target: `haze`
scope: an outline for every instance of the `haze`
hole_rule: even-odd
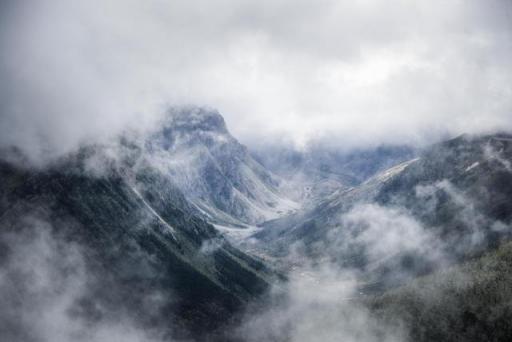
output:
[[[101,139],[131,127],[140,128],[152,124],[168,106],[195,105],[217,108],[223,115],[233,135],[248,145],[280,138],[302,146],[315,139],[328,139],[340,146],[357,147],[390,143],[421,144],[447,136],[504,129],[512,125],[512,70],[509,59],[512,52],[512,2],[503,0],[479,1],[474,0],[400,1],[369,0],[349,1],[151,1],[115,0],[104,2],[50,0],[22,2],[3,0],[0,12],[0,77],[2,81],[0,96],[1,145],[17,145],[36,158],[42,154],[67,152],[85,141]]]

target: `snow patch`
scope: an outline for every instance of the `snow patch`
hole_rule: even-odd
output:
[[[476,162],[472,164],[465,169],[465,172],[467,172],[477,167],[477,165],[478,167],[480,163],[478,162]]]
[[[136,188],[132,186],[129,186],[130,188],[134,193],[150,211],[153,215],[155,215],[160,222],[166,227],[168,228],[174,240],[177,241],[177,240],[175,236],[175,229],[160,216],[148,202],[147,202]]]
[[[405,168],[409,166],[411,164],[419,160],[421,158],[417,158],[410,160],[397,165],[377,175],[377,179],[382,182],[389,180],[389,179],[405,170]],[[374,178],[372,178],[367,181],[364,183],[368,183],[375,180],[374,179]]]
[[[263,228],[255,226],[248,226],[245,228],[232,227],[218,224],[213,224],[214,227],[220,232],[232,243],[238,246],[241,242],[249,240],[251,236],[262,230]]]

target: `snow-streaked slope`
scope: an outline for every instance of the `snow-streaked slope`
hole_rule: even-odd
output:
[[[145,145],[151,162],[165,172],[187,197],[208,220],[214,223],[235,226],[253,225],[277,218],[298,209],[299,205],[285,196],[282,186],[283,182],[251,157],[246,148],[230,135],[221,115],[215,111],[197,108],[171,112],[159,129],[146,140]]]
[[[341,187],[315,202],[313,206],[309,206],[304,210],[282,218],[266,223],[263,229],[255,233],[253,237],[258,240],[261,248],[266,251],[286,251],[288,246],[300,241],[304,242],[307,245],[314,245],[317,241],[325,239],[329,231],[338,224],[338,219],[340,214],[346,212],[355,205],[359,203],[371,202],[383,187],[394,178],[420,159],[415,158],[392,167],[377,174],[361,184],[353,187]]]
[[[409,146],[384,146],[370,147],[363,149],[347,149],[342,146],[333,145],[321,140],[314,141],[299,150],[294,146],[283,144],[272,144],[263,142],[252,151],[255,158],[271,171],[287,180],[290,194],[306,206],[314,206],[323,199],[336,191],[356,186],[393,166],[414,158],[418,152]]]
[[[485,136],[463,136],[431,146],[417,158],[395,166],[378,174],[357,186],[338,190],[311,209],[265,224],[263,229],[251,237],[256,240],[253,248],[259,248],[260,252],[279,257],[286,256],[290,251],[290,246],[298,245],[307,250],[313,258],[322,258],[326,256],[325,246],[331,246],[333,240],[344,241],[348,239],[345,235],[351,228],[348,218],[350,213],[357,212],[361,222],[371,222],[380,227],[387,214],[371,216],[381,208],[393,214],[398,212],[414,224],[406,225],[414,232],[406,241],[412,241],[417,237],[425,236],[443,242],[434,244],[443,256],[442,262],[456,262],[496,246],[502,239],[509,239],[512,234],[512,171],[510,167],[512,160],[512,147],[510,134],[496,134]],[[387,267],[401,267],[400,262],[412,256],[414,260],[413,275],[437,267],[436,263],[418,254],[411,255],[390,254],[391,259],[380,258],[378,265],[380,271],[385,272]],[[361,249],[348,252],[337,245],[331,249],[332,259],[344,265],[348,262],[362,263],[367,271],[373,266],[357,255]],[[372,214],[371,210],[360,210],[369,207],[378,209]],[[405,237],[410,230],[404,230],[401,235]]]
[[[264,292],[274,275],[263,263],[234,247],[211,225],[201,218],[168,176],[156,169],[142,156],[128,160],[110,160],[101,146],[88,147],[42,170],[27,168],[0,160],[0,233],[13,234],[24,229],[27,215],[45,223],[54,231],[71,243],[76,243],[87,252],[87,262],[100,267],[94,277],[100,282],[100,294],[91,296],[91,300],[98,301],[98,307],[104,305],[103,298],[118,311],[127,309],[171,331],[176,324],[198,334],[207,333],[223,324],[248,301]],[[155,307],[140,305],[146,291],[157,291],[163,295]],[[91,173],[88,166],[92,157],[104,167],[102,174]],[[126,147],[124,155],[137,155],[137,147]],[[33,227],[35,234],[39,228],[39,224]]]

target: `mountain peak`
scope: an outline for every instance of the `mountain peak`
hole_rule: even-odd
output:
[[[224,119],[217,110],[208,108],[198,107],[191,107],[183,109],[171,111],[170,119],[166,126],[170,126],[175,130],[191,132],[196,131],[210,131],[220,133],[228,133]]]

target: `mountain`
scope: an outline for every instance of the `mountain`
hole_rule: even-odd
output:
[[[462,222],[458,219],[464,216],[466,210],[481,213],[481,221],[473,222],[491,231],[489,224],[497,222],[508,223],[512,218],[512,204],[510,200],[512,195],[512,135],[506,134],[491,135],[474,137],[466,135],[435,145],[426,151],[418,162],[413,164],[386,184],[376,198],[379,203],[404,206],[422,221],[431,226],[439,226],[443,234],[449,233],[447,229],[453,231],[469,229],[468,222]]]
[[[196,337],[208,333],[210,337],[250,300],[263,293],[274,275],[265,265],[235,248],[210,224],[198,215],[195,207],[172,181],[171,175],[162,173],[136,145],[124,144],[122,159],[112,159],[102,146],[89,146],[42,169],[23,166],[5,160],[0,163],[0,244],[2,248],[0,263],[6,264],[14,247],[8,237],[27,230],[27,236],[33,236],[45,226],[54,235],[65,241],[65,245],[80,245],[89,271],[94,275],[88,283],[87,289],[70,309],[93,321],[106,314],[109,308],[115,312],[125,309],[135,313],[145,325],[163,327],[175,336],[190,337],[190,331]],[[12,319],[0,325],[16,340],[24,333],[22,323]],[[158,305],[145,305],[146,297],[152,293],[158,293]],[[23,281],[19,280],[19,288],[23,288]],[[32,225],[26,222],[45,222]]]
[[[380,295],[368,297],[363,300],[374,315],[391,326],[399,324],[408,328],[407,340],[412,341],[508,341],[512,335],[512,330],[509,323],[512,318],[510,307],[512,296],[510,285],[512,281],[512,243],[507,243],[494,250],[489,252],[481,257],[433,274],[416,279],[410,283]]]
[[[362,183],[378,173],[415,157],[417,151],[407,146],[388,146],[384,145],[373,148],[344,150],[324,143],[310,143],[305,148],[298,150],[292,146],[282,145],[272,146],[262,145],[252,152],[256,159],[274,173],[288,180],[289,187],[295,190],[295,197],[307,205],[312,205],[342,188],[347,189]]]
[[[298,208],[298,204],[287,198],[282,188],[283,181],[265,168],[251,156],[246,147],[231,136],[221,115],[217,111],[201,108],[190,108],[170,112],[160,126],[145,142],[149,157],[164,170],[192,204],[196,206],[210,222],[223,225],[238,226],[255,225],[284,215]]]
[[[428,147],[416,158],[380,173],[357,186],[340,189],[308,210],[266,223],[264,229],[255,234],[251,248],[258,250],[261,255],[280,259],[298,246],[314,259],[330,259],[344,267],[357,267],[369,275],[368,283],[389,283],[398,284],[412,277],[430,272],[443,265],[466,260],[499,245],[502,240],[510,238],[510,227],[512,220],[512,136],[504,133],[484,136],[463,136]],[[377,258],[371,259],[377,252],[371,248],[379,241],[361,239],[369,237],[365,232],[371,231],[389,244],[388,249]],[[397,275],[408,275],[402,280]],[[393,249],[396,240],[400,243]]]
[[[262,230],[253,235],[265,251],[269,251],[275,255],[283,255],[288,253],[287,247],[298,242],[304,244],[307,248],[327,239],[331,231],[338,228],[340,223],[339,216],[345,213],[358,204],[372,202],[385,184],[402,172],[411,164],[417,162],[417,158],[397,165],[376,175],[356,186],[339,188],[327,196],[317,201],[305,210],[274,220],[265,223]],[[320,251],[319,255],[323,255],[325,251]]]
[[[478,136],[464,135],[417,151],[406,147],[386,147],[349,153],[318,146],[304,153],[278,148],[252,154],[230,134],[220,113],[202,108],[171,110],[156,128],[142,134],[127,133],[107,144],[88,145],[41,168],[30,166],[19,151],[3,151],[0,160],[0,286],[7,308],[18,308],[22,297],[35,298],[33,302],[23,302],[25,310],[61,292],[59,274],[72,275],[79,266],[66,262],[75,258],[65,251],[76,249],[82,256],[87,278],[76,286],[76,296],[66,302],[66,316],[83,319],[90,325],[129,312],[147,330],[164,331],[163,339],[229,341],[240,322],[267,304],[254,305],[263,298],[278,306],[292,299],[271,289],[281,288],[281,281],[290,281],[303,295],[316,289],[302,286],[302,281],[317,276],[316,285],[332,275],[354,280],[355,296],[348,299],[364,303],[372,313],[394,324],[406,322],[415,340],[452,340],[451,330],[436,321],[438,313],[457,326],[453,330],[476,341],[509,319],[507,306],[486,306],[479,294],[490,301],[509,300],[508,284],[512,217],[512,134],[497,134]],[[18,246],[43,234],[43,238],[57,241],[28,261],[30,268],[40,272],[41,265],[52,264],[59,272],[42,270],[54,278],[50,291],[33,293],[32,286],[45,282],[22,268],[27,249]],[[0,332],[10,340],[29,341],[38,340],[21,309],[0,310]],[[470,275],[472,286],[460,286],[453,281],[462,273]],[[432,305],[424,296],[434,297],[439,290],[443,302]],[[414,323],[418,311],[423,313],[424,324]],[[344,298],[333,298],[332,305],[347,303]],[[494,319],[487,307],[499,310]],[[321,273],[306,272],[319,266]]]

